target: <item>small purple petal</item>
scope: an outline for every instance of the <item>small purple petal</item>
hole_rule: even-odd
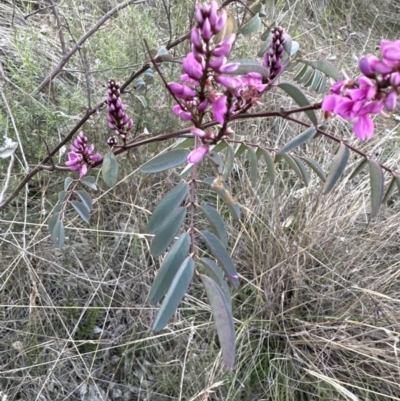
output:
[[[397,94],[395,91],[391,91],[386,97],[385,102],[385,106],[388,111],[392,111],[396,108],[397,100]]]
[[[188,156],[187,161],[190,163],[199,163],[203,158],[208,151],[208,147],[205,145],[203,145],[199,147],[191,152],[190,153]]]
[[[353,125],[354,132],[357,137],[361,140],[367,140],[371,138],[373,134],[374,130],[374,124],[373,122],[368,115],[366,115],[358,118],[358,119]]]

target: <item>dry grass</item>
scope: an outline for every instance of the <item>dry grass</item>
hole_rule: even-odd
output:
[[[61,252],[54,249],[45,224],[64,178],[44,173],[0,218],[1,235],[0,252],[0,400],[80,400],[89,401],[112,400],[224,400],[267,401],[400,400],[400,340],[399,196],[395,194],[376,220],[368,224],[369,202],[368,178],[362,174],[350,182],[346,177],[329,196],[321,196],[321,185],[315,175],[306,189],[283,163],[278,165],[278,179],[273,188],[262,173],[257,188],[250,188],[244,155],[237,160],[232,181],[237,199],[243,206],[243,225],[234,224],[226,212],[230,249],[242,278],[241,289],[232,295],[237,341],[237,360],[234,372],[224,373],[214,327],[201,285],[194,283],[173,320],[161,334],[153,334],[150,329],[157,310],[145,301],[160,262],[148,256],[150,238],[143,230],[154,206],[178,179],[176,172],[154,176],[139,175],[137,167],[158,149],[144,149],[120,157],[121,180],[113,190],[102,188],[93,195],[96,199],[90,227],[80,223],[73,213],[68,217],[66,245]],[[25,22],[20,16],[33,11],[34,2],[16,1],[15,26],[9,27],[6,16],[1,24],[7,45],[3,62],[10,82],[4,90],[17,122],[29,163],[33,165],[47,152],[43,143],[53,146],[81,116],[88,103],[88,86],[92,105],[104,97],[104,84],[111,75],[121,80],[142,63],[144,51],[140,41],[145,36],[153,47],[166,42],[169,28],[159,1],[129,7],[91,38],[56,81],[52,92],[30,95],[62,54],[50,13],[37,13]],[[321,13],[319,25],[311,11],[318,3],[317,1],[277,2],[273,19],[285,25],[302,45],[305,58],[337,56],[336,63],[354,73],[357,55],[373,51],[390,7],[396,12],[395,0],[373,17],[373,2],[364,14],[353,2],[350,34],[345,16],[347,2],[331,1]],[[125,98],[141,130],[157,133],[177,126],[165,94],[156,84],[145,95],[150,107],[145,111],[133,93]],[[103,13],[117,4],[114,0],[91,2],[61,1],[60,14],[67,18],[73,38],[79,38]],[[248,140],[260,141],[274,148],[293,137],[300,129],[282,120],[242,122],[236,130]],[[391,167],[400,165],[398,126],[394,119],[377,120],[379,135],[363,147]],[[335,147],[325,139],[317,139],[300,151],[328,167]],[[190,23],[192,1],[174,3],[173,36],[183,34]],[[101,148],[107,131],[101,115],[96,116],[84,129]],[[356,143],[347,124],[333,120],[331,130]],[[4,107],[0,108],[0,127],[13,137]],[[0,15],[14,15],[11,0],[0,5]],[[393,38],[400,36],[395,23],[385,25],[385,32]],[[280,105],[282,100],[278,92],[267,100],[271,108]],[[239,41],[238,54],[251,54],[245,41]],[[16,168],[12,185],[17,183],[23,173]],[[347,173],[357,164],[357,157],[352,158]],[[183,54],[187,45],[180,46],[175,55]],[[51,33],[40,34],[44,24]],[[166,73],[179,74],[178,66]],[[92,72],[84,74],[85,61]]]

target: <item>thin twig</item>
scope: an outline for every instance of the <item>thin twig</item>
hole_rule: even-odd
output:
[[[8,167],[3,188],[0,194],[0,204],[2,203],[4,196],[8,188],[9,182],[11,175],[12,169],[15,161],[15,157],[14,154],[11,154],[10,158],[10,162]]]
[[[53,13],[56,20],[59,37],[63,56],[65,57],[67,53],[67,50],[61,22],[57,9],[57,5],[55,4],[53,0],[50,0],[52,7]]]
[[[60,72],[64,66],[68,61],[76,52],[88,38],[98,31],[99,28],[110,18],[116,13],[131,4],[138,2],[143,2],[140,0],[129,0],[120,4],[111,10],[107,13],[88,31],[79,39],[77,43],[62,59],[59,63],[52,71],[42,82],[36,89],[34,92],[35,93],[41,92]]]
[[[40,8],[29,14],[25,16],[24,15],[24,19],[27,19],[32,16],[42,11],[53,7],[53,5],[49,5],[51,6],[45,6],[47,7]]]

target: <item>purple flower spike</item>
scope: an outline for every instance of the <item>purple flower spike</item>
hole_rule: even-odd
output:
[[[108,95],[106,98],[107,108],[108,112],[107,117],[108,125],[110,129],[114,130],[117,136],[119,136],[124,139],[128,131],[131,130],[134,124],[133,120],[125,113],[125,108],[120,98],[121,91],[120,88],[120,84],[114,80],[110,80],[108,83]]]
[[[65,164],[69,167],[71,171],[79,171],[80,173],[79,177],[81,178],[85,176],[88,170],[88,166],[92,165],[93,163],[101,161],[102,157],[99,153],[93,154],[94,150],[94,146],[93,144],[87,147],[87,139],[83,132],[80,132],[77,139],[75,140],[73,145],[70,146],[71,150],[68,154],[68,160]]]

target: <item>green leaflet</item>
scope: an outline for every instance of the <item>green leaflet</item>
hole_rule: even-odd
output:
[[[304,156],[303,155],[302,159],[305,163],[306,162],[309,167],[317,174],[320,179],[324,182],[326,181],[326,177],[324,172],[321,166],[314,160],[308,157]]]
[[[307,98],[301,89],[295,85],[294,85],[290,83],[282,83],[277,85],[288,94],[300,107],[309,106],[310,104]],[[307,115],[314,125],[318,125],[318,120],[317,118],[314,110],[309,110],[304,112]]]
[[[204,268],[208,276],[212,278],[221,288],[224,294],[228,304],[230,311],[232,311],[232,303],[231,294],[227,283],[223,276],[223,272],[219,266],[212,260],[208,258],[204,257],[200,259],[200,261]]]
[[[247,150],[247,156],[249,161],[250,171],[250,181],[253,188],[256,187],[258,176],[258,161],[257,156],[255,151],[252,147],[248,147]]]
[[[307,142],[311,139],[313,138],[317,131],[315,127],[309,127],[309,128],[282,147],[277,153],[277,155],[280,155],[284,153],[287,153],[299,146]]]
[[[157,332],[164,328],[177,309],[186,292],[193,277],[195,265],[193,259],[189,257],[187,257],[180,267],[174,278],[162,304],[156,318],[152,329]]]
[[[223,269],[228,279],[236,289],[239,287],[239,283],[237,271],[226,249],[222,243],[215,235],[208,231],[201,231],[200,234],[205,240],[213,255],[218,261]]]
[[[97,187],[95,183],[95,177],[91,176],[84,176],[81,181],[81,182],[89,188],[95,190],[97,190]]]
[[[211,309],[215,322],[220,343],[226,370],[232,370],[234,365],[235,355],[235,334],[233,322],[233,318],[225,297],[221,289],[216,282],[209,277],[201,274],[201,279],[204,285],[210,304]]]
[[[371,197],[371,214],[370,218],[374,218],[377,217],[382,202],[384,190],[384,177],[382,169],[378,163],[374,160],[368,160],[369,170],[370,175]]]
[[[149,297],[149,302],[153,304],[157,303],[167,292],[176,274],[186,257],[190,246],[190,238],[188,234],[184,233],[179,238],[168,253],[152,285]]]
[[[64,226],[62,220],[58,220],[54,226],[53,230],[52,230],[51,234],[55,248],[61,249],[64,243],[64,237],[65,239],[64,232]]]
[[[92,200],[90,196],[86,191],[82,190],[77,190],[76,192],[83,203],[89,211],[89,213],[92,209]]]
[[[108,152],[104,157],[102,165],[102,175],[103,179],[108,186],[111,187],[115,186],[115,185],[117,181],[118,169],[118,165],[116,157],[112,152]]]
[[[189,191],[189,187],[187,183],[183,183],[178,185],[166,194],[163,199],[159,202],[153,212],[151,217],[148,222],[147,227],[147,231],[150,235],[156,233],[159,228],[172,211],[176,209],[183,201],[186,197]]]
[[[89,223],[90,215],[90,211],[86,206],[85,204],[79,201],[72,201],[71,203],[74,208],[80,217],[87,223]]]
[[[172,242],[177,234],[182,225],[186,215],[187,210],[186,207],[179,207],[172,212],[164,221],[153,239],[150,248],[150,253],[153,257],[157,257],[161,255],[168,247]]]
[[[240,31],[243,35],[248,35],[257,31],[260,27],[262,22],[261,23],[261,19],[258,13],[255,15],[244,25],[243,26]]]
[[[187,149],[176,149],[169,152],[159,155],[152,159],[147,162],[140,167],[140,171],[143,173],[155,173],[167,170],[174,167],[186,162],[189,152]]]
[[[221,240],[222,244],[226,247],[228,242],[226,230],[224,222],[218,211],[210,205],[205,204],[200,206],[206,216],[209,223],[211,227],[212,232]]]
[[[350,152],[346,145],[342,142],[337,153],[334,158],[324,186],[323,193],[325,195],[329,193],[333,188],[336,183],[339,179],[343,172],[347,164],[350,154]]]

